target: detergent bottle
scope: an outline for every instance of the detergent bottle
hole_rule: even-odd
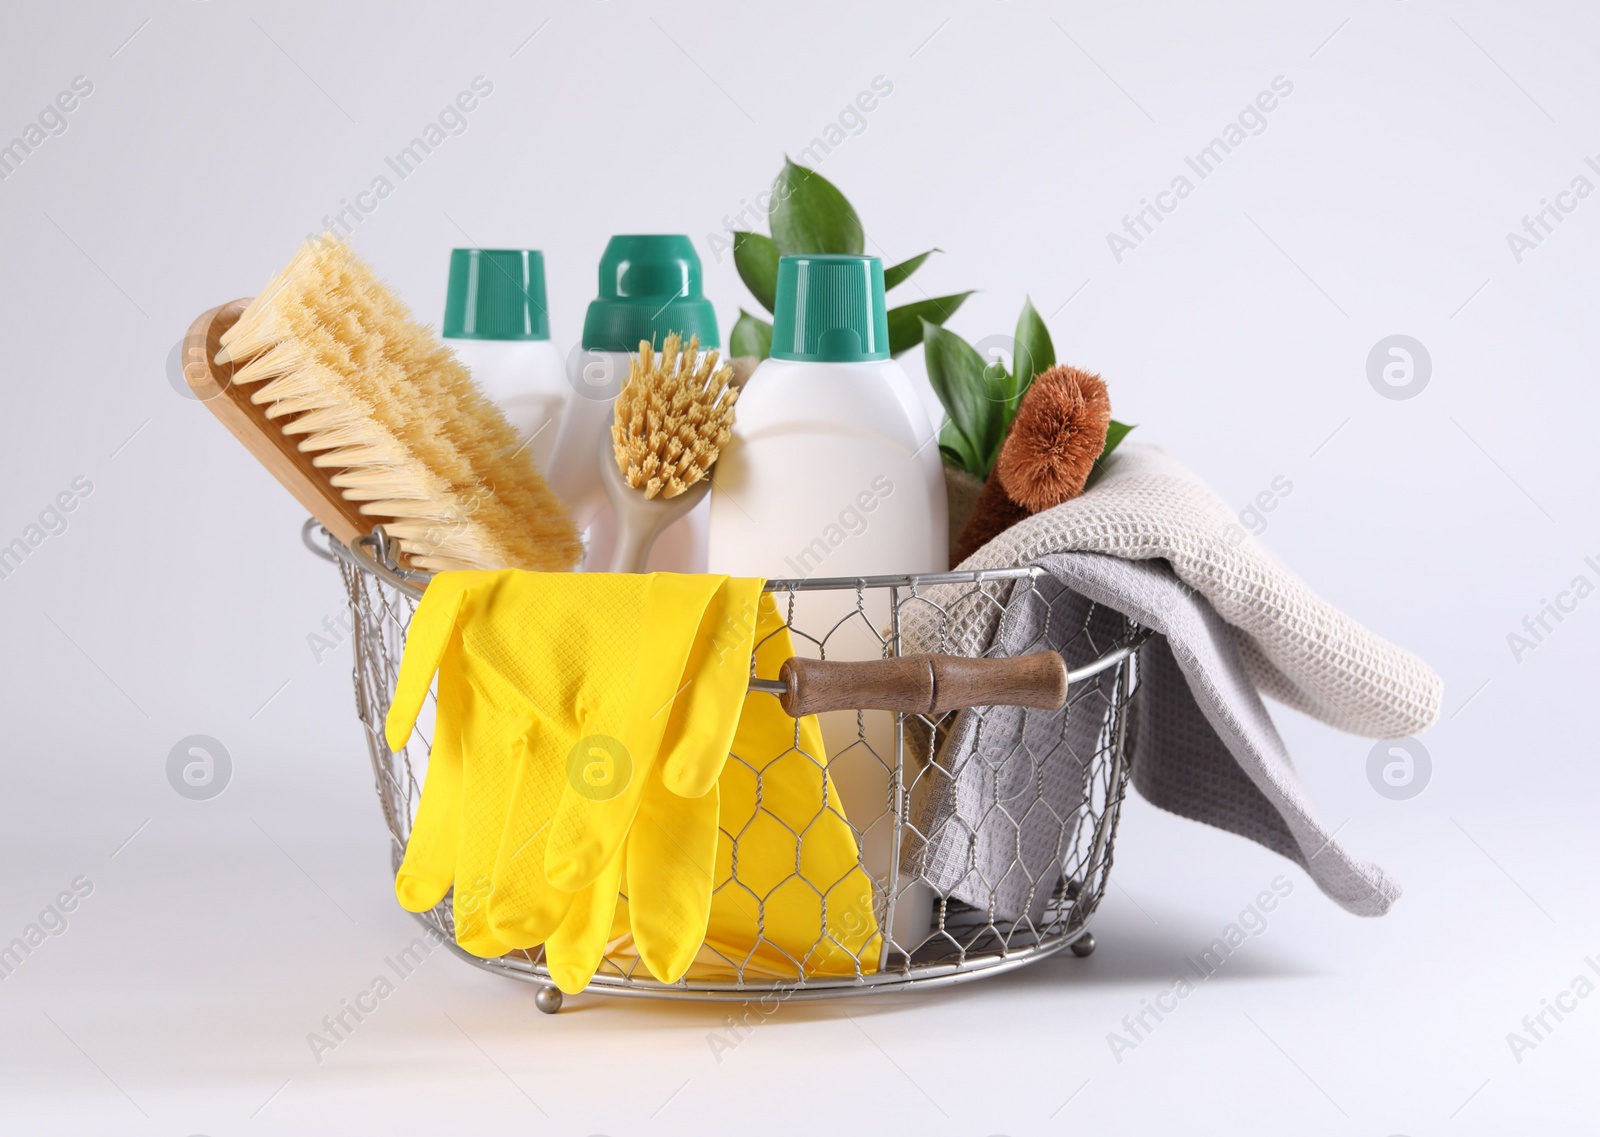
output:
[[[882,263],[877,257],[841,255],[782,256],[777,275],[771,357],[757,367],[739,397],[731,439],[717,463],[711,496],[708,566],[714,572],[804,581],[946,571],[948,550],[946,490],[935,430],[908,376],[889,355]],[[834,712],[821,717],[830,766],[847,818],[861,833],[866,870],[879,882],[887,881],[898,843],[885,815],[894,792],[895,730],[889,712]],[[890,621],[886,594],[870,592],[863,612],[853,589],[796,593],[794,627],[812,637],[827,636],[820,647],[797,635],[796,649],[839,659],[878,658]],[[922,885],[906,886],[903,879],[895,897],[894,942],[902,950],[913,949],[927,933],[932,896]]]
[[[448,287],[442,335],[488,397],[497,403],[520,435],[539,470],[546,471],[558,434],[561,415],[570,391],[562,358],[550,339],[543,255],[536,250],[458,248],[451,251]]]

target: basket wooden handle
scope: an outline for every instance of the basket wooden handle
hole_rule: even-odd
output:
[[[865,709],[931,714],[977,706],[1004,705],[1056,710],[1065,704],[1068,684],[1066,663],[1060,653],[1044,651],[1010,658],[974,658],[934,654],[921,654],[870,661],[832,661],[793,657],[783,664],[778,677],[785,689],[778,697],[785,712],[794,717],[834,710]]]

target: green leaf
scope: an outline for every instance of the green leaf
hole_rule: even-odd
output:
[[[982,393],[983,362],[977,352],[958,335],[923,320],[924,354],[929,381],[960,439],[969,453],[976,454],[985,432],[986,401]]]
[[[729,356],[754,356],[760,359],[767,359],[770,355],[772,324],[751,315],[741,308],[739,317],[730,333],[728,351]]]
[[[1106,440],[1101,453],[1093,465],[1089,476],[1086,480],[1085,488],[1093,485],[1102,474],[1107,459],[1135,426],[1111,420],[1108,425]]]
[[[1016,412],[1018,401],[1016,395],[1016,379],[1000,361],[994,361],[985,366],[981,379],[981,395],[993,405],[993,417],[997,420],[994,435],[983,455],[985,470],[991,469],[996,461],[1007,429]]]
[[[997,450],[1003,431],[1003,405],[989,397],[984,385],[985,364],[975,349],[959,336],[923,319],[922,324],[925,360],[930,383],[959,435],[960,442],[943,440],[957,449],[963,449],[971,461],[967,468],[978,476],[986,476],[989,456]]]
[[[954,422],[946,417],[941,427],[939,444],[942,457],[946,462],[978,477],[982,477],[983,464]]]
[[[1026,391],[1035,377],[1055,364],[1055,352],[1048,328],[1031,303],[1031,299],[1025,299],[1025,304],[1016,324],[1013,369],[1018,379],[1016,394],[1018,401]]]
[[[891,290],[908,278],[934,253],[943,251],[935,248],[889,267],[884,270],[884,280],[885,290]]]
[[[741,278],[756,300],[769,312],[773,311],[779,255],[775,243],[768,236],[737,230],[733,235],[735,264]]]
[[[922,321],[941,326],[972,293],[969,292],[914,302],[888,310],[887,319],[891,355],[898,355],[923,341]]]
[[[967,471],[967,457],[955,448],[941,442],[939,446],[942,460],[945,464]]]
[[[770,217],[771,236],[780,254],[861,254],[864,249],[864,236],[859,218],[842,193],[831,183],[819,175],[786,159],[784,167],[773,184],[773,206]]]
[[[1125,424],[1112,419],[1108,426],[1105,444],[1098,460],[1103,460],[1111,454],[1129,433],[1134,429],[1136,424]]]

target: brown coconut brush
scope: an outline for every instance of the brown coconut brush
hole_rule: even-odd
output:
[[[951,567],[955,567],[1001,533],[1027,517],[1080,495],[1105,444],[1111,409],[1105,384],[1098,375],[1060,364],[1036,376],[1024,397],[971,515],[951,551]]]
[[[199,317],[184,343],[185,377],[215,414],[336,538],[347,544],[382,523],[408,565],[423,569],[569,569],[582,554],[578,534],[499,410],[477,389],[465,368],[340,241],[325,237],[308,242],[257,298],[223,306]]]
[[[733,368],[720,362],[717,351],[700,354],[698,340],[692,336],[685,347],[677,334],[669,334],[658,356],[648,342],[641,342],[627,381],[615,401],[611,453],[601,455],[603,481],[618,524],[610,572],[642,572],[652,543],[663,529],[696,506],[710,487],[709,472],[729,439],[739,387]]]

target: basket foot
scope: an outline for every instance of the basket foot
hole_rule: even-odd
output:
[[[537,990],[534,997],[535,1005],[540,1012],[549,1015],[555,1014],[561,1009],[564,999],[563,993],[555,986],[542,985]]]
[[[1077,958],[1086,958],[1094,952],[1096,947],[1096,942],[1092,934],[1086,932],[1070,944],[1070,950]]]

